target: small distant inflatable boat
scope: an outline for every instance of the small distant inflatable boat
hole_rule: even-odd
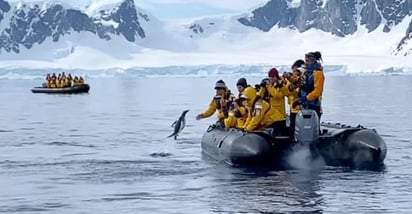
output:
[[[84,93],[88,93],[90,89],[90,86],[87,84],[81,84],[83,85],[78,85],[70,87],[58,88],[37,87],[35,87],[32,89],[30,90],[34,93],[39,93],[58,94],[69,94]]]
[[[353,127],[339,124],[325,123],[320,124],[317,116],[315,112],[311,110],[303,110],[297,114],[294,136],[277,136],[273,137],[270,130],[263,132],[246,132],[236,129],[226,129],[214,124],[210,126],[203,135],[201,142],[202,152],[216,160],[225,162],[231,165],[264,165],[269,164],[289,167],[288,158],[294,153],[304,148],[311,154],[308,156],[314,159],[320,157],[326,165],[337,166],[348,166],[356,168],[366,168],[382,166],[386,155],[386,145],[383,139],[379,136],[375,130],[365,128],[361,126]]]

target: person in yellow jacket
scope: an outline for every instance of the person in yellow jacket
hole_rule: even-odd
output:
[[[43,82],[43,87],[50,88],[50,84],[51,78],[50,74],[47,74],[46,79],[44,80],[46,80],[44,84]]]
[[[218,80],[215,85],[216,94],[213,98],[209,105],[208,109],[204,112],[202,113],[197,115],[196,119],[198,120],[212,116],[217,110],[218,113],[218,120],[223,127],[224,125],[224,119],[228,117],[229,109],[230,105],[231,105],[235,98],[234,96],[227,87],[224,81],[222,80]]]
[[[305,62],[300,59],[295,61],[291,67],[292,71],[292,72],[287,75],[286,74],[284,79],[287,81],[287,86],[289,90],[288,103],[290,108],[289,117],[289,132],[291,136],[293,136],[295,128],[295,121],[297,113],[301,110],[301,106],[297,105],[293,106],[293,103],[299,100],[299,89],[302,85],[304,81],[302,76],[305,71],[306,71],[305,66]]]
[[[79,83],[78,81],[79,85],[85,84],[85,81],[83,77],[81,75],[79,78]]]
[[[49,84],[50,88],[57,88],[57,86],[56,77],[54,76],[52,76],[50,82],[50,86]]]
[[[272,115],[270,111],[270,107],[269,103],[260,98],[257,94],[256,88],[251,87],[247,87],[244,91],[241,96],[242,104],[247,107],[248,111],[248,117],[242,129],[246,131],[250,131],[263,130],[269,127],[274,121]]]
[[[269,81],[262,81],[260,90],[259,95],[263,94],[268,93],[269,97],[270,109],[269,116],[273,119],[273,123],[269,125],[274,129],[272,135],[275,136],[283,135],[287,134],[286,119],[286,110],[285,97],[289,96],[289,90],[284,80],[280,77],[277,68],[272,68],[268,73]]]
[[[246,88],[251,87],[251,86],[247,84],[247,80],[245,78],[241,78],[237,81],[236,85],[239,93],[239,97],[236,99],[234,101],[230,107],[228,117],[224,119],[225,127],[228,128],[242,128],[248,116],[248,113],[246,107],[242,105],[240,101],[240,97],[242,93]]]
[[[305,57],[306,68],[305,77],[305,83],[300,87],[299,94],[299,100],[293,102],[294,106],[300,105],[304,108],[315,110],[320,120],[322,113],[321,102],[324,86],[324,81],[325,79],[322,65],[319,63],[322,59],[321,53],[317,51],[318,52],[311,52],[306,54]]]
[[[69,72],[67,79],[68,81],[68,85],[69,87],[73,86],[73,78]]]
[[[79,85],[79,80],[77,76],[75,76],[73,80],[73,86],[75,86]]]
[[[245,106],[242,105],[239,98],[235,100],[234,101],[231,106],[228,115],[228,117],[224,119],[224,123],[226,128],[243,128],[244,123],[245,123],[248,116],[248,112]]]
[[[57,82],[57,88],[62,88],[63,86],[63,81],[61,76],[59,77],[58,78],[56,84]]]

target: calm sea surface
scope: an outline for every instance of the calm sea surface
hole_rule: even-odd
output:
[[[40,85],[42,80],[0,80],[0,212],[5,213],[208,213],[253,213],[311,211],[319,213],[409,213],[412,209],[412,86],[412,76],[355,76],[337,77],[327,76],[323,103],[324,112],[323,121],[338,122],[375,128],[383,137],[389,147],[383,171],[360,171],[343,168],[327,167],[319,172],[300,171],[294,170],[278,171],[235,168],[209,159],[201,153],[200,141],[202,134],[215,117],[199,121],[194,119],[197,114],[206,109],[214,92],[213,87],[218,77],[202,78],[175,78],[169,77],[120,79],[87,79],[91,86],[90,93],[79,95],[58,95],[34,94],[29,91],[34,85]],[[177,141],[165,137],[172,132],[171,124],[184,109],[190,109],[187,118],[187,126]],[[239,76],[223,78],[233,90]],[[260,78],[247,78],[252,84],[260,82]]]

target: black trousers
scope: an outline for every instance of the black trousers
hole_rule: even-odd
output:
[[[291,137],[294,136],[295,126],[295,122],[297,113],[294,113],[290,112],[289,119],[290,123],[289,126],[289,134]]]
[[[288,134],[288,132],[286,124],[286,120],[281,120],[283,121],[277,121],[273,123],[273,124],[269,127],[273,129],[271,135],[274,136],[283,136]]]

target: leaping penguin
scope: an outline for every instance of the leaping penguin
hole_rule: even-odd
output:
[[[186,113],[190,110],[184,110],[181,115],[171,126],[174,127],[174,132],[166,138],[168,138],[174,136],[175,141],[180,132],[184,129],[186,121],[185,122],[185,117]]]

